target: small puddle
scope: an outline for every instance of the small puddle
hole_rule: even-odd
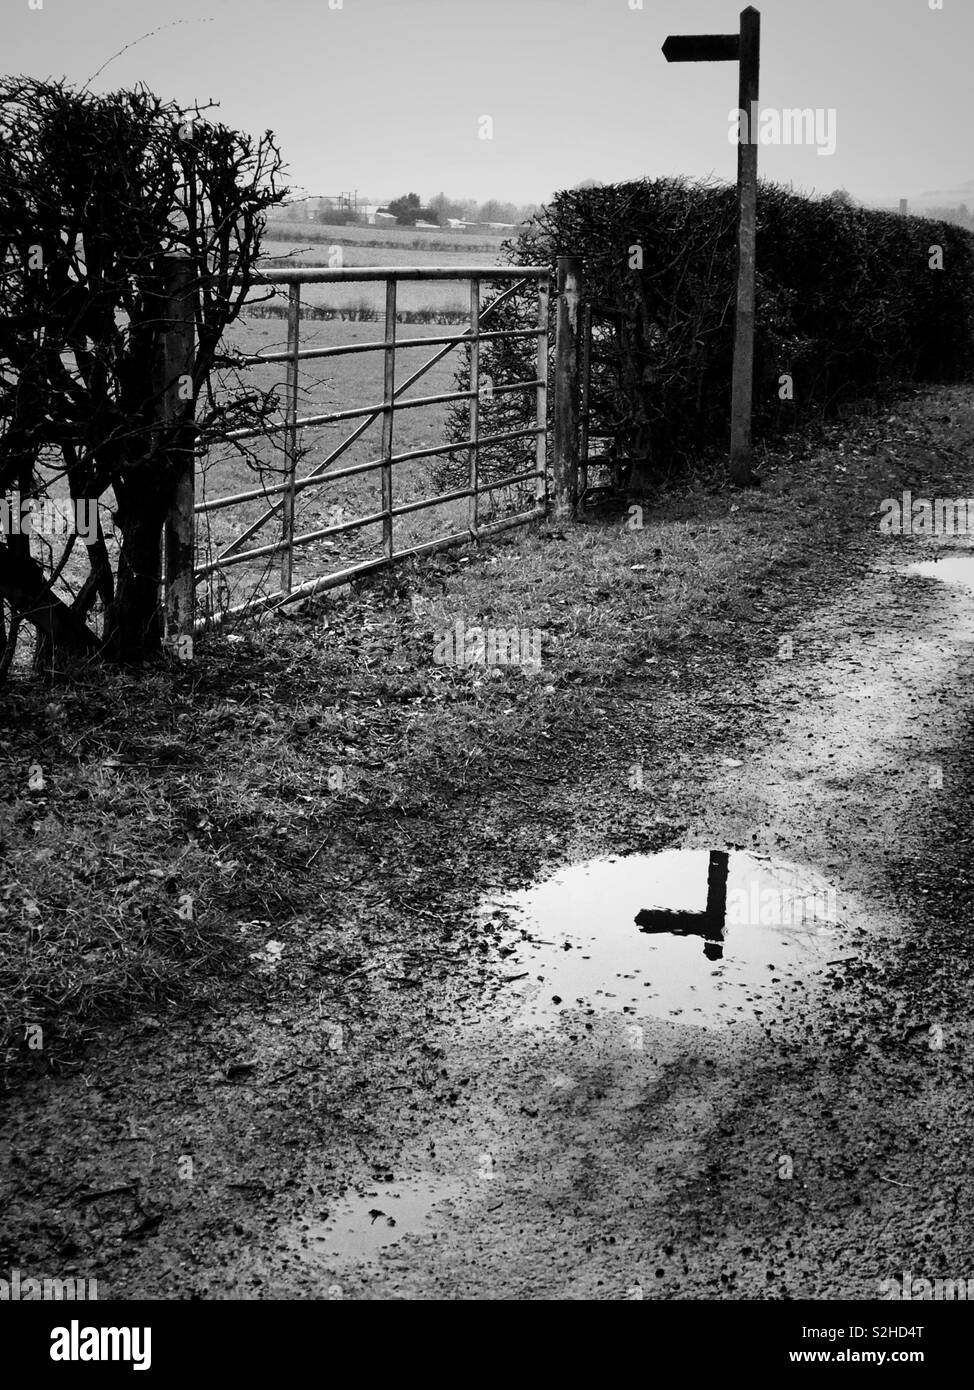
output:
[[[974,589],[974,553],[961,555],[950,555],[937,560],[913,563],[906,568],[906,574],[935,579],[953,586]]]
[[[810,869],[742,852],[673,850],[654,855],[596,860],[578,864],[529,889],[490,902],[520,930],[502,942],[505,975],[512,981],[501,998],[517,991],[521,1002],[515,1023],[528,1027],[548,1024],[566,1011],[611,1012],[658,1017],[706,1026],[728,1025],[759,1017],[801,978],[838,955],[836,891]]]
[[[362,1194],[350,1192],[328,1204],[327,1217],[307,1220],[292,1231],[292,1243],[322,1258],[338,1262],[367,1258],[411,1233],[430,1234],[433,1209],[461,1196],[465,1185],[458,1180],[432,1175],[422,1175],[409,1179],[377,1182]]]

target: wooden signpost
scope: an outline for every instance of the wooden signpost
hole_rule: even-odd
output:
[[[732,479],[743,486],[750,481],[754,327],[757,170],[757,125],[760,53],[760,13],[751,5],[740,13],[740,34],[720,35],[670,35],[661,48],[668,62],[738,61],[739,65],[739,112],[743,112],[738,149],[738,276],[733,363],[730,458]]]

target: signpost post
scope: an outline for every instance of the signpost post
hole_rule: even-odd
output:
[[[757,129],[760,52],[760,13],[751,5],[741,12],[739,33],[727,35],[670,35],[661,49],[668,62],[738,61],[739,67],[739,111],[743,113],[740,124],[738,154],[738,234],[737,289],[732,385],[730,462],[732,479],[745,486],[750,480],[753,371],[757,169]]]

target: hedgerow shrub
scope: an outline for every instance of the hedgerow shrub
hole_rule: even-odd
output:
[[[562,192],[506,251],[512,264],[554,264],[558,254],[580,256],[593,320],[592,428],[615,432],[619,454],[636,461],[639,479],[650,482],[728,445],[736,270],[736,197],[734,187],[676,179],[660,179]],[[974,235],[953,224],[806,198],[773,184],[761,183],[758,196],[754,410],[754,439],[772,439],[809,416],[898,383],[968,379],[974,368]],[[481,372],[497,384],[534,376],[533,350],[527,339],[482,345]],[[530,392],[481,400],[481,435],[531,424],[534,401]],[[526,468],[531,446],[497,445],[482,468],[488,481]],[[500,307],[490,327],[533,327],[536,310],[532,290]],[[468,410],[464,404],[453,410],[451,438],[468,438]],[[452,484],[463,475],[462,455],[439,468],[439,482]],[[457,390],[469,388],[469,355],[457,371]],[[793,399],[783,399],[785,374],[792,379]]]

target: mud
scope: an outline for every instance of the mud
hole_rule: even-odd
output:
[[[16,1254],[96,1272],[108,1295],[357,1298],[871,1298],[888,1275],[965,1277],[971,1266],[971,973],[974,615],[968,568],[964,546],[881,546],[872,535],[802,593],[789,614],[791,654],[756,673],[727,661],[712,677],[655,691],[651,708],[606,693],[603,763],[625,769],[635,747],[651,744],[666,797],[625,794],[586,771],[537,805],[563,866],[509,892],[502,869],[486,901],[458,886],[429,912],[432,968],[409,979],[390,935],[371,965],[318,999],[235,1007],[202,1022],[180,1018],[118,1030],[114,1071],[99,1055],[74,1074],[33,1081],[8,1106],[6,1153]],[[714,907],[713,855],[727,855],[724,891],[745,895],[735,921]],[[808,890],[823,907],[796,927],[781,903]],[[223,1065],[228,1055],[259,1060],[233,1081]],[[130,1178],[135,1196],[88,1196]],[[195,1156],[194,1177],[176,1181],[179,1155]],[[343,1018],[342,1046],[321,1021]],[[395,929],[381,902],[371,918]],[[440,878],[451,847],[437,845]]]

